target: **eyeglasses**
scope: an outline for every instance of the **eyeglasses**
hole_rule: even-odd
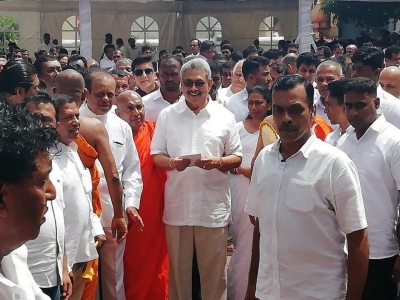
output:
[[[186,87],[193,87],[194,84],[196,86],[194,87],[200,88],[198,87],[202,87],[207,83],[204,81],[183,81],[183,85]]]
[[[134,71],[134,75],[137,76],[142,76],[144,72],[147,75],[149,75],[153,73],[154,71],[153,69],[147,68],[143,70],[141,69],[137,69]]]

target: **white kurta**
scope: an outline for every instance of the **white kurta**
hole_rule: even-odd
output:
[[[229,264],[227,278],[228,300],[244,300],[248,282],[248,274],[251,258],[252,242],[254,227],[251,223],[248,214],[243,211],[247,200],[249,185],[249,179],[242,175],[238,175],[230,174],[230,184],[232,208],[232,223],[229,230],[234,242],[235,248]],[[251,134],[244,127],[243,122],[236,123],[236,128],[239,134],[243,150],[242,166],[250,166],[257,145],[259,130]]]

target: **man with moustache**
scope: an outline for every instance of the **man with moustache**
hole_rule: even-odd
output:
[[[311,83],[298,75],[288,75],[278,79],[272,89],[273,118],[279,129],[279,140],[261,150],[255,161],[245,211],[250,215],[256,218],[253,239],[253,249],[246,300],[287,299],[307,300],[312,299],[361,299],[368,266],[368,255],[367,226],[357,170],[353,163],[343,152],[320,140],[311,132],[310,122],[315,116],[313,97],[314,89]],[[347,239],[349,256],[347,260],[344,250],[345,239]]]

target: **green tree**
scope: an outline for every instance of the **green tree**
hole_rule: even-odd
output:
[[[7,42],[8,41],[12,41],[17,43],[20,39],[19,30],[19,26],[17,22],[11,16],[5,15],[0,15],[0,42],[3,44]]]
[[[362,28],[377,27],[383,26],[389,23],[391,19],[400,19],[400,7],[398,2],[374,2],[348,1],[326,0],[321,3],[321,10],[324,14],[328,15],[332,14],[334,19],[333,20],[337,22],[339,26],[344,23],[355,23]]]

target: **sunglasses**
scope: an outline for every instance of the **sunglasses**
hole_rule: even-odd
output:
[[[134,72],[135,77],[136,76],[140,76],[143,75],[144,72],[147,76],[148,75],[153,74],[154,70],[149,68],[144,69],[146,70],[138,69],[137,68]]]
[[[193,87],[191,86],[195,85],[195,87],[200,88],[198,87],[202,87],[207,83],[204,81],[183,81],[183,85],[186,87]]]

